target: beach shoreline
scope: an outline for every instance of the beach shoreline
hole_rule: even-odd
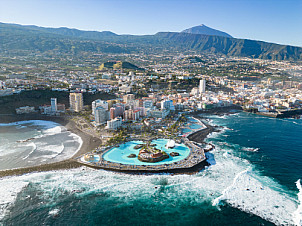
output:
[[[20,175],[28,173],[37,172],[48,171],[81,167],[82,165],[75,160],[75,158],[84,154],[91,151],[96,148],[102,143],[100,139],[85,133],[76,127],[76,123],[69,118],[64,116],[47,116],[36,114],[31,114],[29,115],[0,115],[0,123],[11,123],[20,121],[37,120],[42,120],[55,122],[63,126],[69,131],[79,136],[82,140],[82,144],[79,150],[69,159],[52,163],[47,163],[35,166],[5,170],[0,170],[0,178],[3,177],[16,175]]]

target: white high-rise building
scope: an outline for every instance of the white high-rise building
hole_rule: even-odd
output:
[[[162,100],[161,103],[161,110],[166,110],[164,109],[169,110],[173,110],[174,112],[175,108],[173,104],[173,101],[171,100]]]
[[[95,113],[95,109],[100,106],[103,107],[107,112],[109,109],[108,102],[100,99],[98,99],[92,102],[92,112],[93,116]]]
[[[109,117],[107,116],[109,116],[108,111],[101,106],[97,107],[95,110],[95,115],[94,113],[95,118],[95,122],[98,124],[105,124],[107,121]]]
[[[51,111],[52,113],[56,113],[57,111],[57,98],[51,98]]]
[[[71,111],[80,112],[82,109],[83,111],[83,97],[82,93],[70,93],[69,99],[70,101],[70,109]]]
[[[123,101],[127,104],[131,101],[135,99],[135,98],[134,94],[127,94],[123,96]]]
[[[202,94],[200,93],[205,93],[206,85],[206,81],[207,80],[204,79],[200,80],[199,87],[199,93]]]

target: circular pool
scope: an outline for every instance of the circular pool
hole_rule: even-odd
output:
[[[107,161],[124,164],[133,165],[155,165],[168,164],[176,162],[186,158],[189,154],[190,153],[190,149],[186,146],[183,144],[178,144],[176,143],[174,148],[170,149],[169,149],[164,146],[168,143],[168,139],[158,139],[152,141],[151,144],[156,144],[156,148],[164,151],[168,154],[172,152],[178,152],[179,156],[172,157],[169,155],[169,158],[165,159],[162,161],[154,163],[142,162],[137,159],[137,157],[136,158],[129,158],[127,157],[131,154],[136,154],[136,156],[138,156],[139,152],[140,149],[134,149],[134,147],[138,144],[143,144],[143,142],[141,141],[131,141],[124,144],[122,144],[118,147],[115,147],[111,149],[104,154],[103,155],[103,159]]]

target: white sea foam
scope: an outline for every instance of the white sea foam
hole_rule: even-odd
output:
[[[29,183],[25,181],[19,181],[16,183],[13,176],[13,178],[8,178],[0,179],[0,185],[1,183],[0,190],[0,226],[1,224],[1,220],[7,213],[8,215],[8,210],[17,198],[17,194]]]
[[[212,115],[211,118],[221,119],[225,119],[229,116],[225,114],[223,115]]]
[[[243,147],[242,150],[252,152],[256,152],[260,149],[258,148],[244,147]]]
[[[30,180],[34,187],[42,192],[43,202],[51,208],[51,215],[56,213],[56,203],[59,197],[69,193],[79,197],[84,197],[92,193],[106,193],[113,197],[118,198],[126,202],[132,202],[133,200],[146,199],[157,194],[159,188],[163,186],[168,189],[160,195],[165,197],[162,199],[174,203],[178,205],[182,202],[190,202],[195,205],[201,205],[206,201],[211,201],[217,205],[219,201],[224,200],[231,205],[244,211],[252,213],[272,222],[278,224],[292,224],[293,222],[289,213],[293,213],[296,208],[295,202],[285,194],[270,187],[275,183],[269,180],[265,183],[260,182],[259,178],[255,177],[253,172],[248,170],[242,171],[243,167],[239,165],[230,158],[222,158],[205,170],[195,175],[176,175],[172,176],[168,174],[154,175],[132,175],[122,174],[101,170],[95,170],[83,167],[76,169],[37,173],[4,179],[0,181],[0,192],[2,189],[2,185],[8,181],[12,184],[16,184],[21,186],[15,192],[16,195]]]
[[[219,134],[218,132],[213,132],[209,134],[208,134],[207,138],[216,138],[220,135]]]
[[[296,208],[295,201],[290,198],[276,189],[267,186],[262,183],[254,177],[253,173],[249,170],[244,170],[236,175],[234,179],[232,184],[223,191],[221,196],[217,198],[213,201],[213,205],[217,205],[223,200],[224,200],[231,205],[246,212],[249,212],[259,216],[264,219],[272,222],[279,225],[289,225],[293,224],[292,217],[290,213],[293,213]],[[269,185],[274,185],[271,181]]]
[[[31,146],[32,148],[32,149],[29,154],[22,158],[24,160],[28,158],[37,148],[36,144],[33,142],[29,142],[31,143],[26,144],[26,146]]]
[[[54,126],[56,127],[49,128],[43,131],[44,134],[48,135],[52,135],[56,134],[61,133],[62,129],[61,130],[61,126]]]
[[[53,216],[57,216],[59,214],[60,210],[61,209],[56,209],[58,208],[51,210],[49,211],[49,215]]]
[[[62,143],[57,145],[50,145],[47,143],[44,145],[39,145],[39,151],[40,155],[37,157],[34,158],[37,159],[43,159],[45,162],[48,159],[52,159],[58,156],[62,153],[63,153],[65,149],[63,144]],[[51,153],[53,154],[48,154]]]
[[[301,226],[302,224],[302,191],[301,180],[299,179],[296,183],[296,185],[299,191],[298,195],[299,205],[297,209],[293,214],[293,219],[294,223],[298,226]]]
[[[0,157],[10,154],[14,153],[15,151],[14,149],[10,149],[8,144],[7,143],[5,144],[0,146]]]

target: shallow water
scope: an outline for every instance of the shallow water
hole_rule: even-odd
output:
[[[0,122],[0,170],[39,165],[45,163],[49,163],[58,161],[69,158],[74,155],[81,146],[82,142],[80,137],[66,130],[66,128],[54,122],[37,120],[32,120],[30,121],[22,121],[13,123],[1,124]]]

